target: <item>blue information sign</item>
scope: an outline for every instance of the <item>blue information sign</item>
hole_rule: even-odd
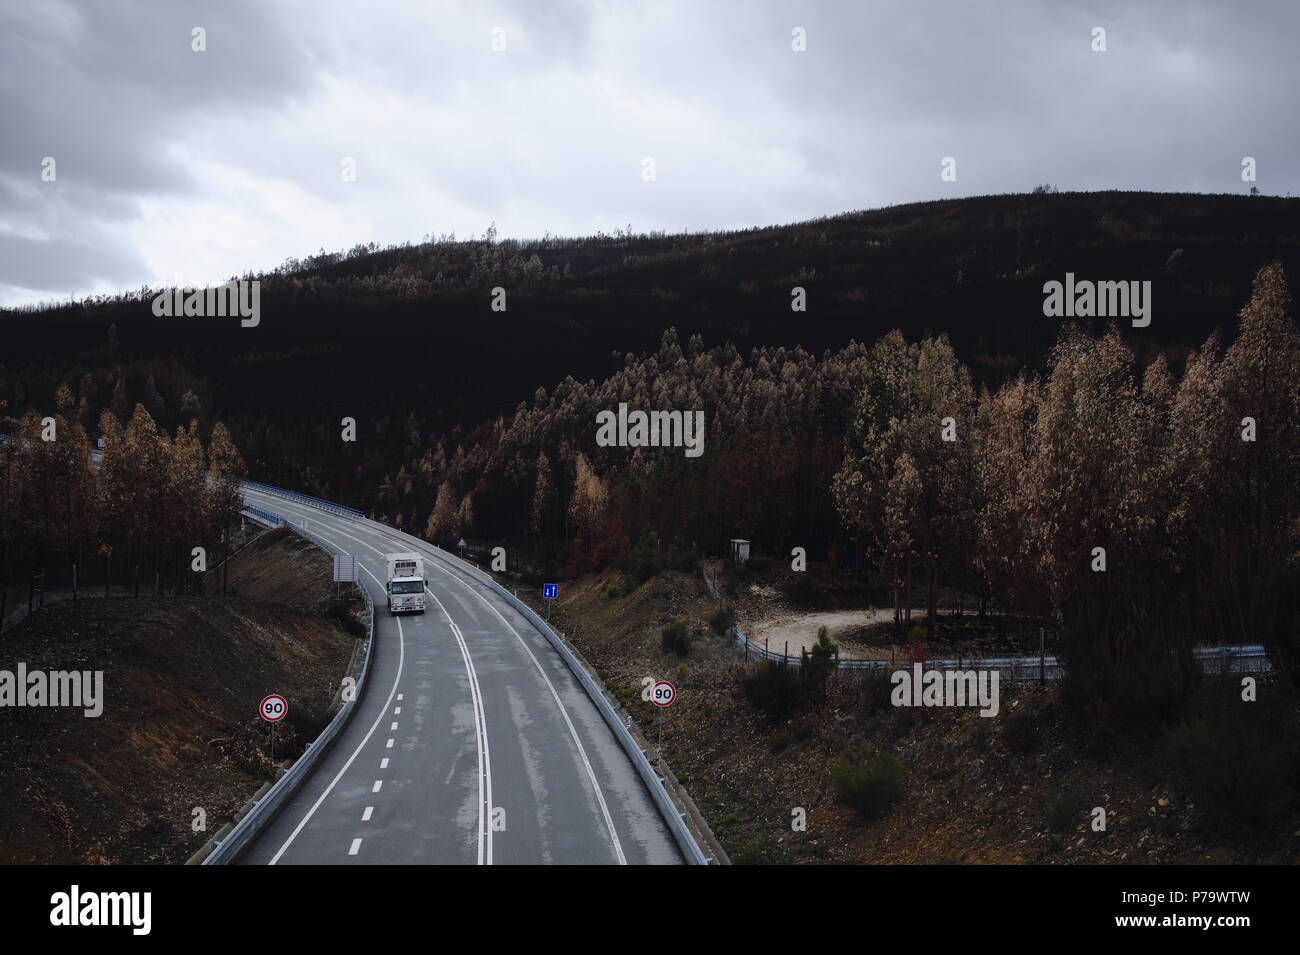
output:
[[[558,584],[550,583],[543,584],[543,595],[544,599],[556,599],[558,596]]]

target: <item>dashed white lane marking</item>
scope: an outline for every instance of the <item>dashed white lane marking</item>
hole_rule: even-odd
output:
[[[394,739],[391,738],[386,741],[386,748],[392,748],[394,745]]]
[[[372,793],[376,793],[380,791],[382,784],[382,780],[376,780],[373,785],[372,789]]]
[[[367,806],[363,812],[362,821],[364,822],[370,820],[372,816],[374,808],[373,806]]]
[[[275,865],[309,821],[325,799],[329,795],[360,752],[366,745],[382,719],[401,679],[404,661],[404,636],[400,618],[397,619],[399,642],[399,657],[397,669],[388,699],[365,736],[336,775],[278,850],[268,864]],[[385,584],[378,579],[368,568],[362,567],[380,588],[385,588]]]
[[[482,696],[478,683],[476,671],[463,636],[449,614],[426,585],[426,589],[434,600],[438,602],[453,631],[463,657],[469,678],[472,701],[475,710],[476,732],[476,742],[479,753],[479,784],[480,788],[479,809],[479,864],[492,864],[492,848],[493,840],[492,829],[488,819],[491,812],[491,774],[486,727],[486,717],[482,702]],[[376,719],[368,734],[330,785],[272,861],[272,865],[305,824],[325,797],[341,777],[375,729],[382,715]],[[384,705],[385,710],[392,701],[395,689],[400,680],[404,651],[404,641],[401,621],[398,617],[399,642],[399,663],[398,672],[388,698]],[[338,533],[353,540],[378,554],[384,554],[380,549],[339,529]],[[622,864],[626,864],[615,834],[615,846]],[[366,568],[362,568],[379,584],[381,582]],[[386,748],[392,748],[394,740],[390,738],[386,744]],[[597,788],[597,795],[603,805],[603,798]],[[378,791],[380,784],[377,780],[374,791]],[[388,533],[381,535],[393,539]],[[401,700],[401,693],[396,697]],[[515,633],[516,638],[523,642]]]
[[[402,707],[398,706],[394,708],[394,715],[400,715],[401,711],[401,708]]]
[[[389,758],[386,757],[381,760],[380,768],[384,769],[388,768]]]
[[[396,731],[398,728],[398,722],[394,721],[390,727],[390,731]]]
[[[349,849],[348,854],[350,856],[355,856],[358,852],[363,839],[360,838],[354,838]]]

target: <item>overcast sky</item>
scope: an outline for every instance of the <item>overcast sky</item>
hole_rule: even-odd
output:
[[[1259,189],[1270,194],[1300,193],[1300,137],[1296,134],[1300,5],[1291,1],[1070,3],[1063,0],[852,3],[511,0],[507,2],[222,0],[218,2],[2,2],[0,15],[0,304],[11,305],[151,285],[213,282],[319,251],[420,240],[427,234],[481,235],[494,220],[501,238],[585,234],[619,228],[677,231],[766,225],[910,201],[1028,190],[1043,181],[1068,189],[1244,192],[1242,157],[1256,158]],[[956,159],[956,181],[941,181],[942,158]],[[1105,28],[1106,52],[1092,51],[1094,27]],[[806,52],[792,50],[795,28],[804,30]],[[355,160],[355,181],[344,180],[344,157]],[[204,29],[206,51],[194,51],[197,27]]]

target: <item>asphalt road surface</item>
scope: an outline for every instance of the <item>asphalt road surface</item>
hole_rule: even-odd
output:
[[[437,557],[426,543],[370,522],[349,519],[271,494],[245,488],[247,503],[298,523],[356,558],[358,573],[376,606],[375,643],[367,685],[356,713],[309,778],[238,859],[243,864],[682,864],[682,855],[630,761],[579,682],[543,636],[504,601]],[[384,597],[385,553],[414,550],[425,554],[426,610],[422,615],[391,616]]]

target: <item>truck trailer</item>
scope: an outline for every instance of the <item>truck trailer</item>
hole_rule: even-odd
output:
[[[423,613],[425,609],[423,562],[422,556],[416,553],[395,553],[385,555],[388,568],[388,578],[386,588],[389,610],[394,616],[401,612],[414,612]]]

